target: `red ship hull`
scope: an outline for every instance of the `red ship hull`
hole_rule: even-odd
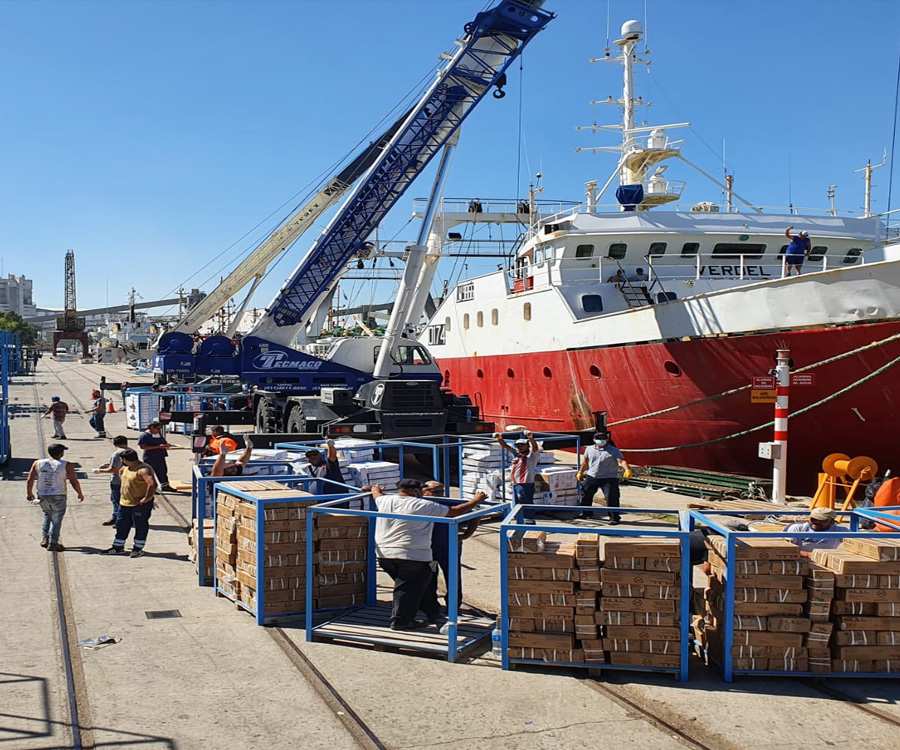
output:
[[[443,359],[438,361],[454,392],[470,394],[485,416],[501,425],[519,424],[538,431],[561,432],[593,428],[595,411],[605,411],[616,443],[631,461],[640,465],[665,464],[762,476],[771,476],[772,462],[758,458],[758,442],[773,440],[771,426],[729,440],[720,439],[772,421],[775,405],[751,403],[749,390],[697,404],[692,403],[750,383],[752,377],[770,373],[777,348],[789,348],[795,368],[805,367],[900,333],[900,320],[863,325],[567,351],[551,351],[514,355]],[[862,383],[873,371],[900,357],[900,338],[815,368],[815,385],[790,388],[791,414],[845,389],[849,390],[789,421],[788,491],[793,494],[813,494],[824,456],[836,452],[875,458],[882,470],[894,467],[900,380],[893,367]],[[683,404],[694,404],[665,414],[616,425],[620,421]],[[668,450],[653,450],[675,446],[692,446],[709,441],[706,445]]]

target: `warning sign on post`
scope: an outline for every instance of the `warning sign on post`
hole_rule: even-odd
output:
[[[815,377],[815,373],[809,372],[811,373],[790,373],[790,386],[814,386],[816,381]]]
[[[752,389],[757,390],[770,390],[776,388],[776,378],[773,376],[756,376],[752,378]]]
[[[751,389],[751,403],[776,403],[777,399],[777,391],[774,389]]]

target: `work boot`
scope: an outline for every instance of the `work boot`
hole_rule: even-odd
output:
[[[65,548],[61,543],[57,542],[50,542],[48,546],[48,550],[55,552],[62,552]]]
[[[114,516],[107,521],[104,522],[100,525],[107,526],[115,526],[117,522],[117,520]]]
[[[40,546],[44,548],[47,548],[49,544],[49,537],[45,535],[44,537],[43,535],[41,542],[40,541]]]

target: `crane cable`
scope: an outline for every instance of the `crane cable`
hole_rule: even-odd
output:
[[[670,407],[638,416],[612,422],[608,426],[616,426],[644,419],[714,401],[750,389],[753,384],[748,384],[721,393],[691,402]],[[900,338],[900,332],[878,341],[872,342],[861,347],[827,359],[797,369],[792,372],[800,373],[831,363],[876,347],[884,345]]]

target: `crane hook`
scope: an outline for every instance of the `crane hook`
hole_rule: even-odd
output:
[[[503,91],[503,87],[507,84],[506,74],[501,74],[496,83],[496,88],[493,92],[493,97],[496,99],[500,99],[504,98],[507,94]]]

